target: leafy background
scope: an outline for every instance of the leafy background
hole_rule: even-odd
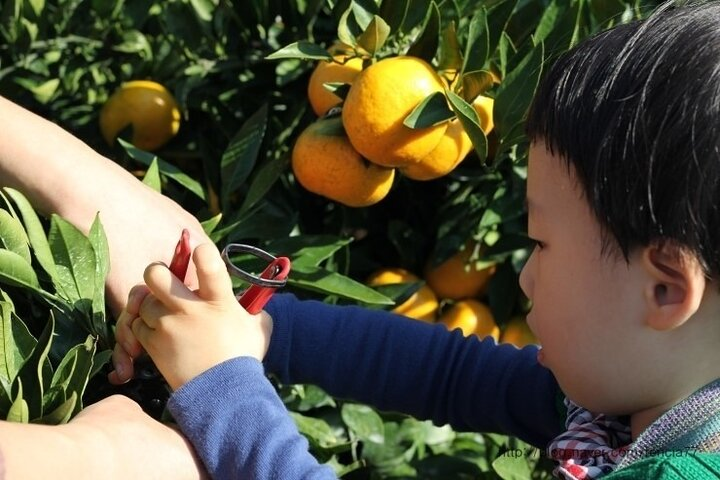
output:
[[[486,298],[499,324],[529,308],[517,285],[517,275],[527,255],[523,203],[527,142],[522,129],[523,116],[542,70],[560,53],[592,33],[645,15],[656,2],[640,0],[383,0],[117,0],[5,0],[0,3],[0,94],[65,127],[97,150],[127,168],[198,216],[219,245],[237,240],[293,257],[293,272],[288,289],[304,297],[339,303],[358,303],[374,308],[388,308],[403,292],[382,293],[364,286],[361,280],[380,266],[397,266],[420,272],[429,258],[444,259],[471,237],[487,245],[484,260],[498,263]],[[475,150],[451,175],[429,182],[417,182],[398,176],[389,196],[376,206],[353,210],[309,193],[295,183],[288,165],[294,138],[315,118],[305,99],[307,80],[314,63],[337,38],[360,44],[377,58],[409,52],[433,61],[436,66],[465,71],[467,88],[486,89],[489,68],[499,71],[504,81],[485,92],[495,98],[496,132],[485,138],[464,112],[462,97],[449,103],[473,138]],[[97,372],[106,368],[112,341],[112,320],[106,316],[102,286],[107,270],[107,245],[99,222],[87,238],[60,217],[39,218],[20,193],[4,188],[0,212],[0,329],[0,411],[8,420],[64,423],[84,406],[114,391]],[[546,478],[550,467],[544,458],[517,439],[493,434],[465,433],[332,398],[316,387],[278,385],[278,389],[318,458],[333,465],[345,478]],[[104,102],[123,81],[149,78],[170,88],[181,106],[182,123],[178,136],[156,153],[143,152],[122,141],[107,146],[100,134],[97,117]],[[167,392],[151,370],[124,390],[157,417]],[[383,42],[371,42],[382,24]]]

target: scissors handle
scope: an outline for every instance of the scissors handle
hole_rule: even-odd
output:
[[[250,314],[256,314],[261,311],[277,288],[284,286],[290,270],[291,263],[288,257],[276,257],[256,247],[240,244],[229,244],[222,251],[222,256],[230,273],[243,279],[252,285],[237,297],[239,302]],[[175,276],[184,281],[190,261],[191,251],[189,240],[189,233],[187,229],[183,229],[180,239],[175,249],[174,255],[169,268]],[[253,275],[235,266],[229,258],[230,252],[242,252],[252,254],[269,262],[267,266],[259,276]]]

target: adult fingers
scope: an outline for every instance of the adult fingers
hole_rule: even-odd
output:
[[[201,298],[208,301],[223,300],[234,296],[232,289],[232,283],[228,273],[224,262],[221,257],[219,252],[213,244],[206,243],[198,246],[195,250],[193,256],[193,261],[196,267],[198,279],[198,287],[196,294]]]

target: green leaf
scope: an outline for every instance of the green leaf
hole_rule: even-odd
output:
[[[54,282],[57,276],[57,271],[45,232],[44,228],[37,214],[25,196],[20,192],[6,186],[3,190],[14,202],[21,214],[29,240],[31,246],[37,260],[40,265],[51,278]]]
[[[184,173],[177,167],[165,161],[160,159],[155,155],[137,148],[120,138],[116,139],[126,151],[130,157],[147,166],[151,165],[156,158],[162,174],[173,180],[201,199],[206,201],[206,195],[200,183],[196,180]]]
[[[3,381],[3,385],[7,386],[11,385],[18,373],[26,357],[30,355],[36,344],[35,340],[30,334],[21,319],[14,314],[14,305],[8,300],[4,301],[0,301],[0,330],[2,334],[0,341],[0,376]],[[6,391],[6,396],[10,395],[10,391]]]
[[[498,88],[495,99],[494,114],[495,124],[501,143],[511,145],[518,140],[517,133],[511,137],[510,133],[517,132],[516,126],[524,121],[542,72],[544,57],[544,50],[543,43],[540,43],[521,60],[517,67],[507,74]]]
[[[96,347],[96,343],[92,336],[88,336],[86,340],[83,344],[75,346],[67,353],[58,366],[52,378],[50,389],[52,391],[63,391],[65,396],[72,394],[76,394],[81,400],[92,371],[95,351]],[[78,413],[82,407],[82,403],[80,400],[71,414],[74,415]],[[59,406],[46,401],[45,408],[53,409]]]
[[[18,379],[17,393],[14,398],[6,418],[7,421],[21,423],[28,423],[30,418],[28,403],[23,398],[23,393],[22,382]]]
[[[246,196],[240,208],[240,213],[244,213],[251,209],[258,201],[260,201],[285,171],[287,167],[287,158],[280,156],[261,166],[251,183]]]
[[[109,329],[106,323],[105,306],[106,308],[105,295],[105,287],[106,281],[110,268],[110,251],[106,235],[101,223],[99,215],[96,215],[87,237],[94,253],[95,263],[94,292],[92,299],[93,330],[95,334],[100,334],[104,341],[111,341]]]
[[[89,239],[76,227],[57,215],[53,214],[51,220],[50,231],[48,236],[51,249],[57,268],[58,275],[57,279],[61,287],[57,289],[69,294],[67,300],[73,303],[79,300],[86,300],[91,301],[95,295],[96,271],[97,267],[96,254]]]
[[[384,430],[384,424],[382,419],[378,413],[370,407],[365,405],[348,403],[343,405],[341,411],[341,417],[351,432],[353,432],[360,440],[372,442],[378,444],[383,444],[385,439]]]
[[[22,225],[18,219],[5,210],[0,209],[0,244],[5,248],[21,256],[27,263],[31,263],[29,240]]]
[[[392,1],[384,1],[381,3],[379,15],[381,17],[387,22],[392,32],[398,31],[401,27],[406,17],[408,10],[411,6],[415,7],[418,0],[396,0]],[[424,18],[420,17],[420,21]]]
[[[464,58],[464,62],[462,72],[469,72],[483,69],[489,55],[489,31],[487,20],[487,10],[483,7],[476,12],[471,21],[469,27],[468,38]]]
[[[272,60],[292,58],[311,60],[332,60],[332,55],[323,47],[307,41],[299,41],[288,45],[265,57],[268,60]]]
[[[200,223],[204,232],[208,235],[214,232],[217,227],[223,219],[223,213],[218,213],[218,214]]]
[[[89,379],[94,377],[102,368],[105,365],[109,362],[112,356],[113,351],[108,349],[95,353],[92,364],[92,368],[88,377]]]
[[[310,443],[325,448],[333,447],[343,442],[337,437],[332,428],[324,420],[300,414],[296,412],[289,412],[297,426],[300,433],[307,437]]]
[[[245,182],[256,163],[261,144],[267,127],[268,111],[267,103],[262,105],[242,126],[238,132],[231,140],[221,159],[221,205],[223,209],[228,208],[230,195]]]
[[[408,34],[413,30],[419,27],[425,28],[424,24],[429,17],[434,14],[430,11],[436,3],[431,0],[411,0],[408,3],[404,18],[399,29],[401,33]],[[394,3],[385,1],[383,3]]]
[[[487,157],[487,140],[480,126],[480,122],[477,113],[471,105],[467,103],[464,99],[453,92],[449,91],[447,96],[454,111],[462,124],[465,131],[471,139],[475,150],[480,160],[484,162]]]
[[[352,240],[348,238],[343,238],[326,235],[302,235],[281,239],[275,240],[269,243],[268,248],[279,255],[287,256],[291,258],[294,267],[316,267],[326,260],[332,257],[336,252],[350,244]]]
[[[446,97],[444,92],[435,92],[427,97],[415,107],[411,113],[404,119],[403,124],[409,128],[418,129],[426,128],[447,121],[455,116],[453,112],[448,106]]]
[[[67,423],[77,412],[76,411],[80,405],[79,398],[76,392],[72,392],[69,397],[53,410],[49,413],[33,422],[48,425],[59,425]]]
[[[38,279],[31,265],[21,256],[14,252],[8,250],[0,249],[0,282],[13,286],[28,288],[37,292],[41,290]]]
[[[365,31],[357,38],[357,44],[370,54],[373,55],[383,47],[390,33],[390,28],[386,22],[380,17],[375,14]]]
[[[323,88],[329,91],[339,98],[343,100],[345,99],[350,89],[351,84],[339,82],[327,82],[323,84]]]
[[[301,266],[294,265],[291,273],[288,279],[288,284],[300,287],[309,290],[331,295],[336,295],[349,299],[372,305],[394,305],[393,300],[386,297],[375,290],[346,276],[317,267]]]
[[[559,22],[559,20],[564,10],[558,3],[556,0],[551,0],[549,4],[544,8],[542,16],[537,26],[533,35],[533,41],[535,45],[545,40],[554,29]]]
[[[37,83],[31,80],[22,78],[16,78],[15,82],[32,93],[37,101],[42,104],[47,104],[53,97],[56,93],[60,84],[60,79],[54,78],[41,83]]]
[[[408,50],[406,55],[413,56],[421,58],[430,63],[437,54],[440,40],[440,29],[441,21],[439,9],[435,1],[432,1],[428,7],[427,14],[423,23],[422,32],[413,43]]]
[[[209,22],[212,20],[213,14],[218,5],[217,0],[189,0],[194,9],[196,14],[199,19],[205,22]]]
[[[489,9],[487,19],[489,39],[489,55],[492,56],[496,50],[503,35],[506,35],[506,31],[508,23],[517,5],[519,0],[502,0]]]
[[[162,187],[159,169],[157,158],[154,158],[149,166],[146,171],[142,181],[146,185],[152,189],[157,192],[161,192]]]
[[[462,97],[469,103],[473,102],[477,97],[479,95],[485,92],[492,87],[494,81],[491,73],[485,69],[480,71],[466,72],[461,76],[462,92]]]
[[[455,22],[451,21],[443,28],[440,37],[440,43],[438,55],[438,71],[460,71],[462,67],[463,61],[462,55],[458,39],[458,35]]]
[[[531,477],[532,472],[528,463],[528,459],[523,456],[519,457],[508,455],[501,455],[492,462],[492,468],[502,480],[525,480]]]
[[[17,375],[13,384],[13,391],[18,393],[21,388],[24,388],[24,397],[27,398],[29,414],[31,418],[40,418],[43,414],[43,399],[45,390],[50,386],[52,370],[49,363],[48,356],[51,346],[55,328],[54,316],[51,314],[31,354],[26,358]]]

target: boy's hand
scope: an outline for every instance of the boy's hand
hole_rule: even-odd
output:
[[[145,349],[172,388],[176,389],[199,374],[224,361],[239,356],[250,356],[262,360],[268,348],[272,326],[269,314],[250,315],[240,306],[232,290],[232,284],[224,263],[216,247],[211,244],[202,244],[194,251],[193,258],[198,278],[198,289],[192,292],[161,263],[153,263],[146,268],[144,276],[146,287],[134,287],[129,296],[128,303],[119,320],[116,333],[118,341],[113,357],[116,369],[111,376],[111,382],[120,383],[132,377],[132,360]]]

